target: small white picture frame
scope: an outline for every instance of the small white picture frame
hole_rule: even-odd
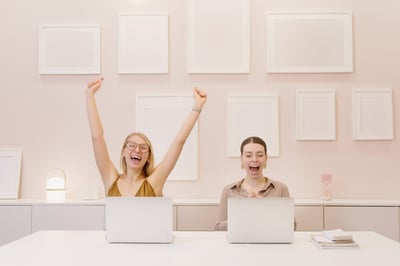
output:
[[[188,0],[188,73],[249,73],[250,69],[250,7],[249,0]]]
[[[228,95],[228,153],[230,157],[240,157],[240,146],[243,140],[251,136],[257,136],[262,138],[267,144],[267,152],[269,157],[279,157],[279,95],[272,93],[267,95]]]
[[[336,138],[335,90],[331,89],[319,90],[314,90],[298,89],[296,92],[296,140],[335,140]]]
[[[318,73],[353,72],[353,45],[352,12],[344,11],[346,12],[326,12],[304,13],[291,13],[287,12],[266,14],[266,69],[267,73]]]
[[[38,66],[39,74],[43,75],[52,74],[100,74],[100,57],[101,53],[100,44],[100,25],[40,25],[39,30],[39,45]]]
[[[153,146],[156,166],[166,153],[177,133],[187,116],[190,112],[193,105],[193,95],[171,94],[142,94],[136,96],[136,130],[144,133],[151,141]],[[196,123],[189,136],[185,144],[181,154],[173,170],[166,181],[196,181],[198,177],[198,127]]]
[[[353,136],[354,140],[393,140],[394,136],[393,121],[393,108],[392,89],[355,89],[353,92]]]
[[[120,14],[119,19],[118,44],[118,72],[121,74],[167,74],[169,71],[169,37],[168,14],[162,13],[158,14]]]
[[[20,180],[22,159],[22,148],[0,148],[0,199],[18,199],[19,193]]]

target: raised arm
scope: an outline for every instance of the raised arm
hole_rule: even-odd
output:
[[[207,94],[202,90],[197,87],[193,89],[194,104],[193,107],[177,134],[167,152],[162,160],[156,168],[156,169],[148,178],[154,189],[157,194],[161,194],[163,186],[168,176],[173,169],[180,155],[184,145],[194,126],[198,119],[202,109],[207,99]]]
[[[99,78],[88,83],[86,90],[85,89],[87,108],[87,112],[93,147],[96,163],[102,178],[106,191],[107,191],[112,182],[118,177],[118,173],[110,158],[105,141],[104,136],[103,128],[98,111],[95,96],[96,92],[100,89],[103,79]]]

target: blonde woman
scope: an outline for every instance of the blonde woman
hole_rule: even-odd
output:
[[[164,157],[156,167],[154,164],[153,148],[149,139],[143,133],[137,132],[132,133],[127,136],[123,143],[121,154],[121,163],[122,173],[119,172],[111,161],[104,137],[103,128],[97,107],[95,95],[102,85],[103,79],[99,78],[88,83],[85,91],[89,124],[96,163],[102,178],[107,196],[147,196],[151,197],[163,195],[163,188],[168,176],[173,169],[180,155],[184,145],[190,133],[198,119],[202,109],[207,99],[207,94],[202,90],[197,87],[193,89],[194,105],[174,139]]]

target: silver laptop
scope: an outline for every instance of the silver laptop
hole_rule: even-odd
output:
[[[294,239],[294,199],[289,197],[279,198],[242,198],[232,197],[228,198],[227,219],[227,232],[228,242],[233,243],[292,243]]]
[[[106,238],[108,242],[129,243],[173,243],[173,214],[172,199],[164,197],[107,197],[105,202]]]

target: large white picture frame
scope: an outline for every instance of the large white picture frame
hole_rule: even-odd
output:
[[[262,138],[267,144],[267,152],[269,157],[279,157],[279,96],[276,94],[269,94],[267,95],[228,95],[228,153],[230,157],[240,157],[240,146],[242,141],[246,138],[252,136],[257,136]]]
[[[266,71],[269,73],[316,73],[339,72],[353,72],[353,44],[352,13],[346,12],[284,13],[266,13]]]
[[[119,19],[118,44],[118,72],[121,74],[166,74],[169,70],[169,37],[168,14],[162,13],[158,14],[120,14]]]
[[[136,96],[136,130],[145,133],[151,141],[153,146],[156,164],[158,164],[166,153],[183,122],[191,110],[193,103],[193,96],[180,94],[168,95],[165,94],[159,95],[154,94],[148,95],[141,94]],[[195,181],[198,177],[198,129],[197,122],[187,140],[177,163],[167,180],[170,181]]]
[[[354,140],[393,140],[394,135],[393,131],[393,108],[392,89],[369,89],[367,90],[357,89],[353,91],[353,136]]]
[[[21,173],[22,155],[22,149],[18,148],[0,148],[0,199],[17,199],[19,194],[20,177]]]
[[[188,73],[249,73],[250,69],[250,13],[249,0],[188,0]]]
[[[100,74],[101,48],[100,41],[100,25],[40,25],[39,30],[39,51],[38,64],[39,74]]]
[[[335,92],[333,89],[317,90],[298,89],[296,92],[296,140],[335,140],[336,138]]]

